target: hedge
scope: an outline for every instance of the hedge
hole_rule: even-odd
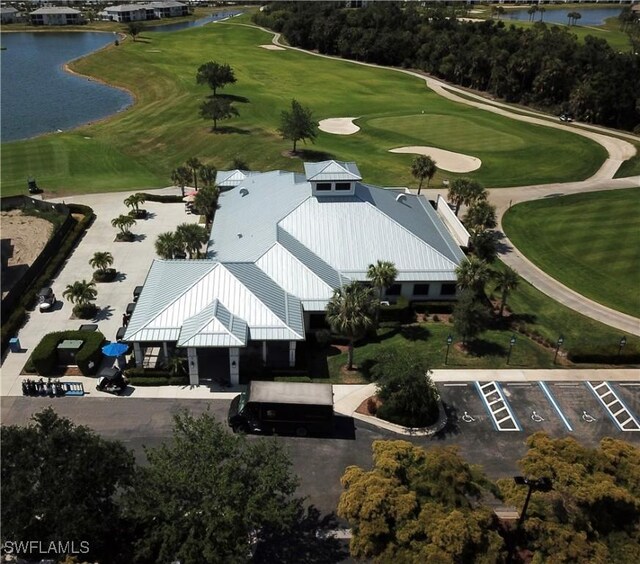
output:
[[[131,368],[124,371],[131,385],[136,386],[155,386],[178,385],[189,385],[189,375],[177,376],[171,376],[170,372],[165,370],[138,368]]]
[[[455,303],[446,301],[416,301],[411,303],[411,306],[414,311],[418,313],[439,314],[452,314]]]
[[[58,365],[57,352],[56,348],[63,340],[80,340],[84,342],[76,355],[76,363],[83,375],[87,376],[96,374],[102,361],[103,355],[101,348],[106,339],[102,333],[71,330],[50,333],[44,336],[31,355],[30,360],[37,373],[41,376],[49,376],[55,373]]]
[[[183,196],[179,195],[161,195],[145,193],[140,193],[145,199],[145,201],[157,202],[162,203],[183,203]]]
[[[406,298],[400,296],[395,304],[389,305],[384,305],[380,306],[379,321],[384,322],[396,321],[403,322],[409,322],[413,320],[413,313]]]
[[[581,363],[596,364],[627,365],[640,364],[640,352],[631,350],[625,353],[624,348],[618,356],[616,346],[595,346],[591,345],[587,348],[574,347],[567,353],[567,359],[572,362],[577,364]]]
[[[85,232],[89,228],[96,216],[90,207],[78,204],[66,204],[72,214],[83,214],[83,218],[69,231],[60,246],[59,251],[49,262],[40,276],[28,287],[14,309],[3,322],[0,332],[0,343],[2,354],[6,351],[10,339],[16,336],[26,320],[27,312],[35,306],[37,299],[37,292],[44,286],[48,285],[50,280],[54,278],[67,259],[72,250]]]

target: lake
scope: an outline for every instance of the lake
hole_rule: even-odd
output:
[[[576,12],[581,14],[581,18],[577,21],[579,26],[595,26],[605,24],[605,19],[618,16],[622,10],[621,5],[607,7],[590,9],[561,9],[555,10],[547,9],[543,14],[542,21],[552,23],[568,24],[568,19],[567,14],[570,12]],[[524,9],[506,9],[502,19],[506,21],[510,19],[525,21],[529,21],[528,7]],[[534,21],[539,21],[541,16],[538,11],[534,16]]]
[[[83,77],[72,75],[62,69],[64,64],[72,60],[90,53],[113,42],[115,37],[112,33],[86,32],[36,32],[2,33],[1,41],[6,50],[0,51],[1,65],[1,119],[0,134],[2,142],[29,138],[44,133],[70,129],[79,125],[100,119],[122,110],[132,104],[133,98],[126,92]]]
[[[85,77],[72,75],[62,69],[65,63],[88,54],[114,42],[116,36],[112,33],[90,32],[18,32],[14,33],[2,33],[0,43],[6,50],[0,51],[0,93],[2,102],[0,112],[0,138],[3,143],[30,138],[41,134],[66,130],[107,117],[125,109],[133,103],[133,97],[126,92]],[[165,32],[177,31],[200,26],[236,15],[241,12],[225,12],[192,21],[149,28],[144,31]]]

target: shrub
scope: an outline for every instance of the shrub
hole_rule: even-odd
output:
[[[375,416],[377,414],[378,408],[377,402],[373,399],[375,398],[370,397],[367,401],[367,409],[370,414]]]
[[[189,376],[171,376],[169,370],[137,368],[138,367],[125,370],[125,375],[129,380],[131,385],[136,386],[155,386],[178,385],[189,385]]]
[[[385,322],[394,321],[403,323],[413,321],[413,313],[406,298],[399,296],[396,304],[388,305],[384,305],[380,306],[379,322]]]
[[[330,330],[326,329],[320,329],[315,333],[315,337],[316,341],[320,347],[324,348],[328,347],[332,340],[332,335]]]
[[[640,352],[636,350],[624,350],[624,348],[618,356],[618,348],[614,345],[590,345],[586,348],[575,347],[570,350],[567,355],[567,359],[574,363],[604,364],[621,365],[640,364]]]
[[[91,319],[95,317],[98,311],[98,307],[92,303],[86,304],[77,304],[73,307],[72,312],[74,316],[80,319]]]
[[[162,195],[145,193],[141,193],[144,197],[146,201],[149,201],[163,203],[182,203],[182,195]]]
[[[134,241],[135,237],[135,236],[132,232],[128,231],[129,232],[118,232],[116,236],[116,241],[119,242],[130,242]]]
[[[418,313],[439,314],[452,314],[455,302],[431,301],[416,301],[411,303],[411,306],[414,311]]]
[[[143,209],[140,209],[136,210],[131,210],[129,213],[130,216],[136,219],[144,219],[146,218],[148,213],[147,210]]]
[[[117,270],[113,268],[109,268],[103,271],[99,270],[94,271],[93,276],[93,280],[97,282],[111,282],[116,279],[117,274]]]
[[[83,344],[76,354],[76,363],[83,375],[88,376],[96,373],[101,363],[103,356],[101,348],[105,340],[104,335],[99,332],[69,331],[62,331],[46,334],[33,351],[30,361],[37,373],[41,376],[48,376],[55,373],[58,359],[57,354],[57,347],[63,340],[82,340]]]

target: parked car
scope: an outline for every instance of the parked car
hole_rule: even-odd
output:
[[[569,114],[561,114],[559,118],[561,121],[566,122],[573,122],[573,117]]]
[[[123,375],[122,371],[115,367],[111,367],[109,368],[105,368],[100,371],[98,375],[98,382],[96,388],[99,391],[120,395],[128,386],[128,379]]]
[[[40,290],[38,297],[38,305],[39,311],[44,312],[52,310],[54,305],[56,302],[56,297],[51,287],[45,287]]]

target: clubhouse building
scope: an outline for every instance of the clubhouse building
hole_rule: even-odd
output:
[[[219,171],[217,180],[224,185],[210,235],[206,260],[154,260],[123,338],[134,346],[136,360],[140,366],[150,350],[168,358],[176,348],[187,349],[190,383],[196,386],[201,378],[228,379],[233,386],[239,384],[240,368],[245,362],[278,369],[296,366],[296,353],[308,332],[324,326],[324,310],[335,289],[355,280],[366,282],[368,266],[379,260],[392,261],[398,272],[395,284],[387,289],[383,299],[392,303],[401,295],[410,300],[453,300],[456,294],[456,268],[466,258],[460,247],[463,229],[446,204],[438,212],[424,196],[411,195],[403,189],[386,189],[365,184],[355,163],[329,161],[304,164],[304,174],[282,171],[260,173],[241,171]]]

